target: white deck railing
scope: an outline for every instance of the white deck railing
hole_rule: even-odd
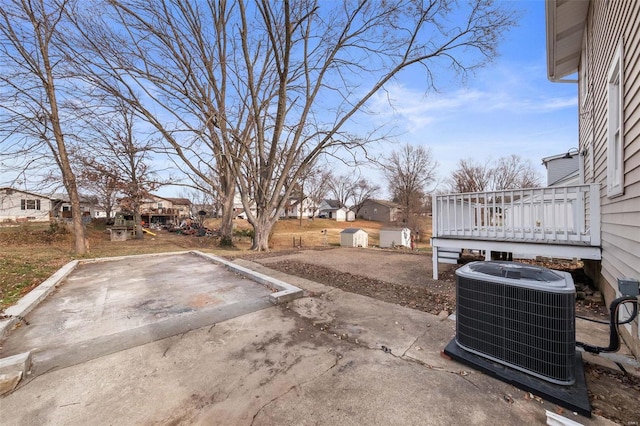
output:
[[[506,190],[501,191],[433,195],[433,238],[476,239],[519,242],[543,242],[549,244],[581,244],[591,246],[600,246],[600,197],[598,184],[555,187]]]

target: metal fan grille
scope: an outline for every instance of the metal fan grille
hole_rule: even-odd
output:
[[[488,281],[457,276],[457,328],[456,341],[462,348],[495,361],[523,371],[556,384],[571,385],[575,380],[575,293],[556,293]]]

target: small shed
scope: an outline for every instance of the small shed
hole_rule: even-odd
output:
[[[335,220],[339,222],[344,221],[355,221],[355,213],[352,211],[344,207],[341,208],[337,210],[336,209],[334,216]],[[331,216],[328,217],[331,218]]]
[[[383,248],[404,247],[411,248],[411,232],[409,228],[391,228],[387,229],[380,229],[380,247]]]
[[[368,233],[360,228],[347,228],[340,232],[340,245],[344,247],[368,247]]]
[[[355,221],[356,217],[355,213],[351,210],[347,210],[346,213],[346,221],[353,222],[351,221]]]

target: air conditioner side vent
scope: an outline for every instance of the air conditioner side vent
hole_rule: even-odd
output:
[[[457,319],[456,342],[461,348],[494,361],[520,370],[553,383],[569,385],[575,381],[575,291],[570,275],[557,275],[563,283],[542,283],[516,279],[510,284],[506,274],[501,278],[475,272],[467,265],[457,271]],[[496,262],[511,267],[518,267],[514,262]],[[521,274],[510,274],[517,277]]]

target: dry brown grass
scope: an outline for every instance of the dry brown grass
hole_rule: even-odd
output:
[[[63,229],[53,229],[47,224],[26,224],[13,227],[0,227],[0,311],[13,304],[23,295],[39,284],[63,265],[76,258],[73,253],[73,236]],[[129,240],[122,242],[112,242],[104,224],[94,223],[87,226],[87,235],[90,251],[86,258],[108,257],[189,250],[195,249],[222,255],[229,254],[230,251],[245,251],[250,249],[251,243],[250,237],[239,237],[234,240],[235,248],[220,249],[215,238],[180,235],[164,231],[158,232],[156,236],[146,235],[140,240]],[[340,232],[346,228],[362,228],[369,233],[369,244],[373,246],[379,244],[379,233],[382,223],[360,220],[353,222],[338,222],[328,219],[300,220],[289,219],[279,221],[276,225],[270,241],[272,250],[284,250],[299,246],[306,247],[340,246]],[[428,236],[425,231],[431,229],[430,217],[421,228],[422,241],[418,243],[418,250],[430,250]],[[235,220],[236,231],[251,230],[250,224],[244,220]],[[216,220],[209,220],[207,226],[216,228]],[[327,231],[325,240],[323,230]]]

